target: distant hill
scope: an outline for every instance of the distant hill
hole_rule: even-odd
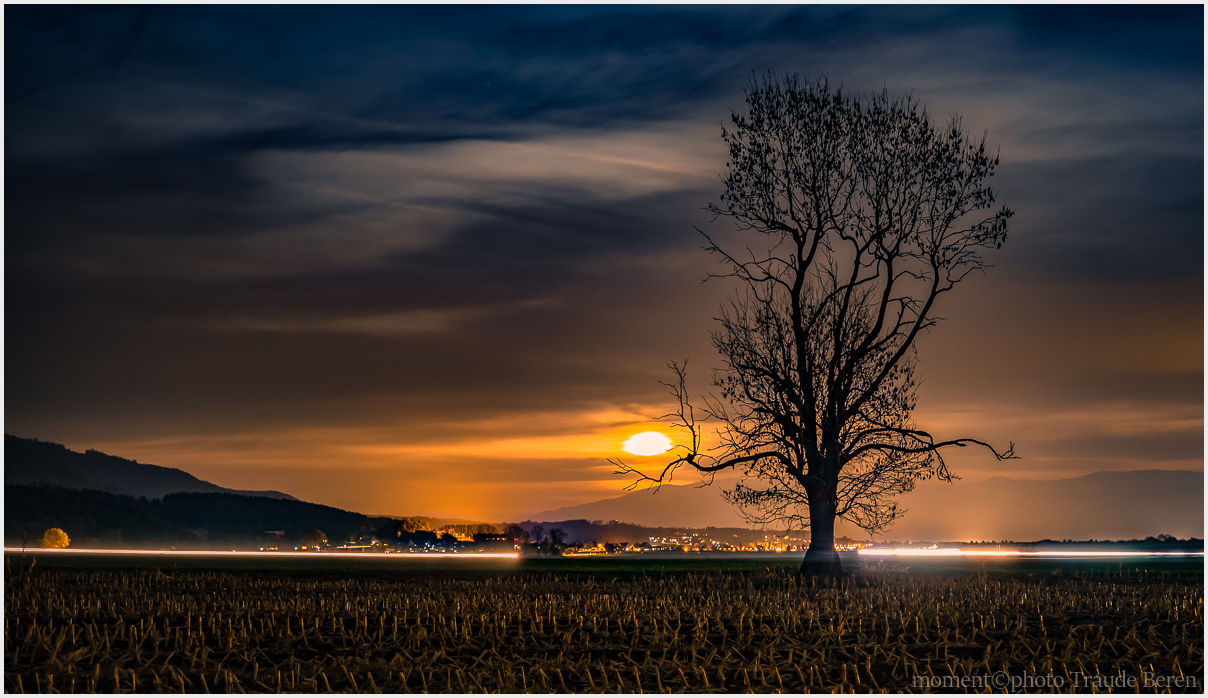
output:
[[[53,526],[66,530],[76,545],[98,544],[111,546],[157,544],[204,547],[224,544],[297,545],[304,531],[316,528],[323,531],[333,543],[348,540],[394,523],[326,506],[289,499],[255,497],[226,493],[170,493],[158,499],[138,498],[93,490],[83,490],[43,485],[5,485],[4,530],[6,544],[35,544],[44,530]]]
[[[531,518],[536,521],[561,521],[582,519],[592,521],[620,521],[648,527],[673,527],[678,526],[695,528],[708,526],[750,528],[748,524],[738,515],[730,505],[721,499],[722,483],[718,482],[717,486],[703,487],[692,485],[666,485],[655,491],[642,489],[619,496],[573,506],[563,507],[534,514]]]
[[[84,489],[138,497],[160,498],[170,493],[221,493],[292,500],[292,496],[275,490],[253,491],[230,489],[200,479],[180,469],[141,463],[91,450],[82,453],[71,451],[62,445],[5,434],[4,485],[48,485],[76,489]]]
[[[1131,539],[1166,533],[1182,538],[1204,537],[1204,473],[1197,471],[1138,470],[1114,472],[1099,472],[1077,478],[1050,480],[1029,480],[1000,477],[971,482],[959,480],[951,484],[928,481],[899,500],[908,511],[890,530],[878,537],[888,540],[952,540]],[[665,486],[657,492],[639,491],[612,498],[535,514],[533,520],[556,521],[579,519],[629,522],[643,526],[744,527],[742,520],[721,497],[721,486],[699,488],[692,485]],[[841,524],[839,534],[862,537],[860,530]]]

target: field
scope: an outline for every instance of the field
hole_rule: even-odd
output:
[[[1139,690],[1121,683],[1131,676],[1142,691],[1201,691],[1203,674],[1203,560],[1130,564],[1114,562],[877,563],[837,582],[796,582],[789,560],[625,560],[421,561],[404,567],[327,561],[52,559],[5,555],[5,689],[10,692],[635,692],[1002,691],[1013,681],[1049,683],[1015,688],[1046,691]]]

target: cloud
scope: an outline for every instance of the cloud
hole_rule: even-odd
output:
[[[255,156],[252,167],[266,180],[319,192],[336,188],[371,200],[454,201],[460,204],[482,202],[483,196],[531,198],[535,190],[564,188],[610,201],[699,187],[708,182],[722,152],[716,129],[702,129],[692,124],[671,123],[647,130],[584,134],[577,133],[550,135],[516,142],[467,140],[399,149],[383,148],[321,152],[274,150]],[[700,143],[709,143],[712,148],[701,148]]]
[[[965,472],[1072,472],[1188,461],[1202,403],[1203,87],[1201,8],[807,7],[238,7],[77,8],[16,6],[6,10],[6,420],[13,431],[182,466],[198,463],[223,484],[265,488],[290,471],[305,491],[356,508],[360,493],[340,490],[340,469],[391,480],[383,490],[419,514],[487,505],[491,490],[546,499],[539,510],[589,498],[606,482],[598,459],[624,422],[591,421],[611,410],[663,410],[664,360],[689,356],[695,388],[705,389],[714,359],[707,332],[725,284],[698,284],[711,264],[691,226],[714,226],[700,207],[717,196],[726,151],[717,134],[750,77],[770,68],[826,76],[850,90],[912,91],[938,116],[960,111],[972,133],[988,129],[1004,160],[995,186],[1018,216],[989,276],[971,280],[942,312],[951,317],[920,345],[924,416],[942,427],[1018,442],[1028,459],[1005,466],[961,452]],[[550,471],[525,473],[521,453],[528,443]],[[351,462],[344,447],[387,450]],[[395,510],[384,493],[363,507]],[[439,473],[457,473],[465,501]],[[424,506],[424,486],[444,494]]]
[[[330,333],[389,337],[419,335],[439,335],[463,328],[490,315],[499,316],[549,305],[550,299],[535,298],[518,302],[511,306],[482,306],[439,308],[424,308],[382,313],[339,316],[240,316],[218,319],[211,325],[221,330],[241,332]]]

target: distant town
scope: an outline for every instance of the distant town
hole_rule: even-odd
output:
[[[433,530],[397,531],[395,537],[364,537],[333,543],[318,529],[304,533],[302,544],[265,545],[258,549],[265,552],[288,551],[395,553],[492,553],[513,552],[525,556],[595,556],[656,553],[802,553],[810,543],[807,532],[773,532],[738,529],[688,529],[651,535],[636,541],[586,540],[570,537],[562,527],[527,522],[500,527],[490,524],[450,524]],[[904,545],[921,549],[959,546],[965,550],[990,550],[1008,547],[1020,550],[1073,550],[1204,551],[1203,539],[1180,539],[1163,534],[1144,539],[1111,541],[1105,540],[979,541],[875,541],[840,538],[834,548],[841,552],[859,551],[868,548],[890,548]],[[573,530],[586,526],[604,529],[625,524],[597,522],[569,521],[560,523]],[[284,531],[266,531],[271,535],[283,535]]]
[[[633,541],[618,541],[613,539],[587,540],[575,537],[556,525],[530,524],[512,524],[501,528],[490,524],[451,524],[432,530],[398,530],[393,537],[361,537],[341,542],[329,541],[324,533],[316,529],[304,533],[300,544],[260,545],[260,551],[286,551],[397,552],[460,552],[465,553],[518,552],[523,554],[573,556],[660,552],[803,552],[809,544],[808,534],[792,532],[782,534],[736,529],[683,530],[672,533],[664,532]],[[598,522],[564,522],[572,531],[587,527],[604,529],[611,525]],[[840,550],[857,550],[865,544],[856,542],[844,542],[835,546]],[[284,537],[285,531],[265,531],[266,535]]]

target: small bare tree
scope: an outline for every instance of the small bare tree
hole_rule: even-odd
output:
[[[926,478],[953,479],[941,452],[948,447],[981,446],[1000,459],[1013,458],[1014,444],[1002,451],[971,437],[941,440],[910,421],[916,404],[915,339],[937,324],[936,303],[971,274],[987,268],[982,251],[1002,246],[1011,210],[998,206],[987,183],[998,163],[985,140],[966,137],[958,117],[938,127],[912,97],[849,95],[823,81],[806,82],[792,75],[755,80],[747,87],[747,113],[732,115],[732,127],[722,131],[730,153],[720,199],[708,210],[735,223],[739,240],[724,247],[703,231],[708,251],[721,258],[725,272],[709,275],[734,279],[740,288],[722,310],[712,339],[724,365],[713,373],[716,389],[701,405],[701,421],[718,424],[716,447],[702,448],[702,427],[687,394],[684,363],[670,363],[675,377],[667,386],[680,407],[670,416],[690,439],[656,476],[615,460],[619,472],[637,476],[633,485],[666,483],[685,464],[709,478],[722,471],[739,472],[740,481],[726,496],[750,522],[809,527],[812,537],[801,572],[830,574],[842,572],[833,541],[836,516],[871,532],[882,530],[901,513],[893,499]]]

